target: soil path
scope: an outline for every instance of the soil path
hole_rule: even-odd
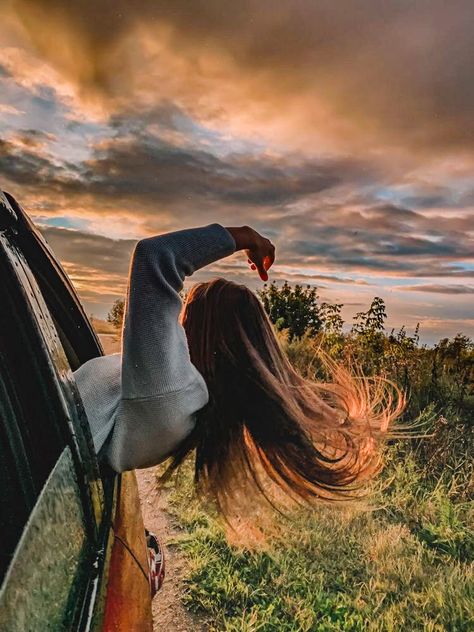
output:
[[[145,526],[159,537],[165,548],[166,571],[165,580],[162,588],[153,600],[154,631],[181,632],[205,632],[204,622],[187,610],[180,601],[183,589],[182,580],[185,562],[176,547],[170,542],[180,531],[172,517],[167,511],[167,505],[166,490],[158,489],[156,472],[154,468],[143,470],[137,470],[136,472]]]

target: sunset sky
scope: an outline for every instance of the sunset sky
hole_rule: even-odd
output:
[[[76,285],[88,313],[103,317],[116,297],[124,296],[130,253],[137,238],[215,221],[228,226],[251,224],[277,245],[277,259],[270,279],[316,284],[322,300],[346,304],[343,315],[347,323],[377,295],[385,299],[389,314],[388,329],[406,324],[410,333],[420,320],[422,340],[428,343],[461,331],[474,337],[474,3],[470,0],[240,0],[236,2],[214,0],[75,0],[0,0],[0,186],[18,198],[39,226]],[[221,275],[256,288],[262,285],[239,253],[192,277],[195,281]]]

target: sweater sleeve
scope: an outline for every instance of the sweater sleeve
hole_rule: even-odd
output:
[[[204,227],[173,232],[141,240],[136,246],[131,261],[122,343],[122,398],[117,410],[113,432],[106,449],[106,456],[111,466],[117,471],[152,466],[164,460],[189,433],[194,426],[194,413],[208,402],[208,394],[205,381],[191,362],[185,332],[179,321],[182,302],[179,293],[182,289],[185,277],[190,276],[197,270],[234,252],[237,247],[232,236],[221,224],[211,224]]]

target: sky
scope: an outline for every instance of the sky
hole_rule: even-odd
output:
[[[278,255],[269,280],[315,284],[322,301],[344,303],[343,316],[349,328],[355,313],[367,309],[374,295],[385,299],[388,313],[387,330],[405,325],[409,334],[420,321],[421,339],[427,343],[462,332],[474,338],[474,37],[474,3],[470,0],[240,0],[236,2],[213,0],[75,0],[0,0],[0,186],[14,195],[34,219],[72,279],[89,314],[104,318],[114,300],[125,295],[130,255],[137,240],[158,233],[216,222],[226,226],[252,225],[275,243]],[[262,285],[240,252],[193,275],[192,282],[222,276],[257,289]]]

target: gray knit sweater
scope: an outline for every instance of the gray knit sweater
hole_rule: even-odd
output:
[[[104,455],[114,470],[121,471],[152,466],[164,460],[194,428],[195,413],[208,402],[208,392],[204,379],[191,362],[185,332],[178,320],[182,305],[179,294],[186,276],[192,275],[196,270],[233,253],[236,248],[234,237],[221,224],[214,223],[207,226],[164,234],[139,241],[132,256],[122,341],[122,353],[91,359],[73,373],[89,420],[96,451]]]

